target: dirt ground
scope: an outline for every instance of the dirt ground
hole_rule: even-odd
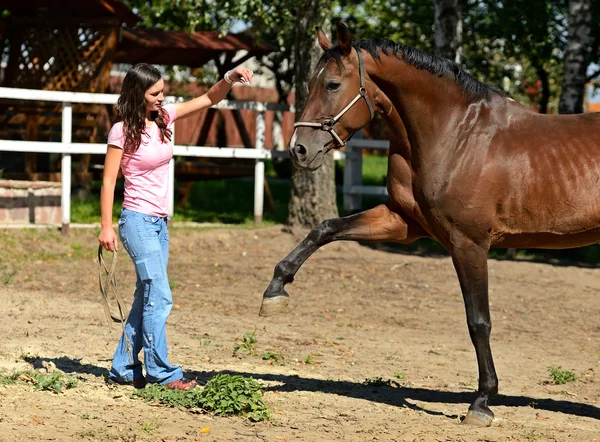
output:
[[[301,239],[283,232],[281,226],[258,229],[193,229],[174,226],[171,230],[170,277],[175,303],[168,325],[170,359],[203,384],[217,372],[251,376],[266,386],[264,397],[274,416],[270,422],[252,423],[241,417],[224,417],[148,404],[130,396],[134,388],[108,386],[104,381],[120,331],[120,325],[107,326],[97,285],[96,230],[73,229],[66,239],[54,230],[0,230],[0,371],[29,370],[33,360],[79,378],[77,387],[58,394],[37,390],[27,385],[0,385],[0,441],[91,440],[106,441],[600,441],[600,329],[600,269],[518,261],[490,261],[490,295],[493,324],[492,347],[500,383],[500,394],[491,401],[496,417],[491,428],[475,428],[460,424],[477,387],[477,365],[466,325],[462,297],[449,257],[424,257],[352,243],[334,243],[323,248],[307,261],[288,288],[291,298],[289,313],[262,319],[257,315],[263,291],[271,279],[273,268]],[[121,292],[130,303],[135,271],[124,251],[119,255],[117,276]],[[578,381],[562,385],[549,384],[548,366],[572,370]],[[245,333],[255,331],[257,356],[232,352]],[[284,355],[283,366],[261,358],[266,351]],[[365,384],[366,379],[380,378],[397,382],[399,386]]]

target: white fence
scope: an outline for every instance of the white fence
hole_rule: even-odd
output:
[[[114,94],[105,94],[74,92],[36,90],[0,87],[0,98],[9,99],[62,102],[62,129],[61,142],[49,142],[0,140],[0,151],[48,153],[62,153],[61,168],[62,192],[61,200],[63,229],[67,230],[70,223],[71,179],[72,168],[71,163],[71,154],[106,154],[106,144],[84,143],[71,143],[72,127],[72,103],[103,104],[115,104],[119,96]],[[264,184],[264,160],[279,156],[287,156],[286,152],[264,149],[265,131],[265,112],[271,110],[294,111],[293,106],[256,102],[241,102],[224,100],[213,107],[223,109],[244,109],[256,111],[256,139],[254,148],[235,148],[174,145],[174,156],[188,156],[195,157],[255,159],[254,190],[254,221],[260,224],[263,216]],[[335,160],[345,159],[344,184],[344,210],[353,211],[360,209],[360,195],[365,194],[373,194],[386,195],[386,187],[372,186],[362,186],[362,148],[367,147],[387,149],[389,142],[381,140],[352,139],[349,143],[346,154],[335,150],[334,155]],[[170,163],[169,183],[171,191],[169,198],[169,213],[173,215],[174,203],[174,158]],[[176,97],[166,97],[166,102],[183,101]]]

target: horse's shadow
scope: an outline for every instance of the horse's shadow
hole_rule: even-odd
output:
[[[412,409],[435,416],[443,416],[449,419],[458,419],[459,416],[438,411],[430,410],[425,407],[420,406],[415,402],[461,404],[468,405],[473,399],[475,392],[456,392],[422,388],[382,385],[371,385],[341,380],[326,380],[290,375],[263,373],[253,373],[237,371],[222,370],[220,371],[187,371],[185,376],[197,380],[200,385],[204,385],[214,376],[218,374],[238,375],[265,381],[278,382],[283,385],[265,387],[267,391],[291,392],[298,391],[318,392],[343,396]],[[499,394],[492,399],[492,406],[523,407],[533,406],[538,410],[557,412],[600,420],[600,408],[589,404],[560,400],[505,395]],[[83,363],[79,360],[63,356],[56,358],[42,358],[38,357],[26,359],[27,362],[38,364],[42,361],[51,362],[60,370],[65,373],[82,375],[87,374],[106,379],[108,372],[106,368],[87,363]]]
[[[475,392],[456,392],[431,389],[384,385],[371,385],[341,380],[326,380],[289,375],[251,373],[232,371],[193,372],[188,372],[189,376],[198,380],[200,384],[204,384],[212,377],[217,374],[239,375],[265,381],[281,382],[283,385],[267,387],[265,391],[278,391],[282,392],[303,391],[328,393],[396,406],[405,407],[432,415],[441,416],[451,419],[458,419],[459,416],[431,410],[418,405],[414,402],[465,404],[465,412],[474,398]],[[500,394],[492,398],[492,406],[523,407],[533,407],[538,410],[558,412],[600,420],[600,408],[587,404],[563,400],[543,399],[524,396],[512,396]]]

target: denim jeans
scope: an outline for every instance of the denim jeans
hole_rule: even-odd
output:
[[[167,275],[167,269],[169,250],[169,237],[166,218],[161,218],[123,209],[118,222],[120,238],[136,268],[136,286],[133,303],[125,325],[125,332],[121,337],[114,355],[109,377],[128,382],[143,376],[141,362],[137,356],[143,347],[147,382],[166,384],[180,379],[184,376],[180,367],[171,365],[169,361],[166,337],[166,322],[172,307],[172,297]]]

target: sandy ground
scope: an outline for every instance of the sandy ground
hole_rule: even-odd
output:
[[[271,278],[274,265],[298,243],[301,237],[283,233],[280,226],[261,229],[186,229],[174,226],[171,231],[171,258],[169,270],[175,305],[169,321],[170,359],[203,384],[217,372],[251,376],[265,385],[265,400],[274,413],[270,422],[252,423],[241,417],[223,417],[152,405],[132,397],[133,388],[108,386],[104,381],[121,327],[106,325],[97,284],[96,230],[74,230],[67,238],[52,230],[0,230],[0,371],[31,369],[31,360],[79,378],[77,387],[58,394],[37,390],[27,385],[0,385],[0,441],[91,440],[152,441],[600,441],[600,379],[595,377],[600,368],[600,269],[515,261],[490,261],[490,295],[493,324],[492,345],[501,391],[491,402],[496,417],[491,428],[475,428],[460,424],[477,387],[476,360],[466,326],[462,297],[449,257],[423,257],[352,243],[334,243],[323,248],[307,261],[289,288],[291,303],[289,313],[262,319],[257,315],[262,295]],[[130,302],[135,271],[125,252],[119,255],[117,275],[122,295]],[[547,367],[558,366],[576,373],[578,381],[562,385],[551,385]],[[255,331],[257,356],[232,352],[245,333]],[[365,384],[365,380],[379,377],[399,383],[398,387]],[[266,352],[280,353],[284,357],[282,366],[260,358]]]

